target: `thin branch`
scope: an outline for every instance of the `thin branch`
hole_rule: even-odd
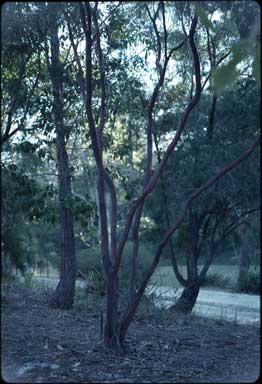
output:
[[[86,90],[85,105],[91,139],[92,148],[98,172],[98,200],[101,230],[101,243],[102,259],[106,273],[111,272],[112,264],[110,258],[108,246],[108,239],[107,216],[105,198],[105,179],[106,175],[103,163],[103,155],[99,140],[99,136],[95,125],[92,108],[92,30],[91,7],[89,2],[85,3],[80,2],[80,15],[82,27],[83,28],[86,40],[86,76],[85,80],[86,86]]]
[[[147,140],[147,155],[145,175],[143,183],[143,188],[144,190],[150,180],[151,175],[152,171],[152,160],[153,156],[152,145],[153,117],[153,110],[155,106],[160,89],[163,85],[166,73],[168,63],[171,57],[172,51],[169,55],[165,55],[165,59],[163,69],[160,64],[161,54],[161,42],[158,30],[156,24],[156,18],[160,8],[160,2],[157,9],[153,19],[148,8],[146,4],[146,9],[153,24],[158,44],[158,52],[156,64],[160,76],[152,94],[149,104],[147,112],[147,126],[146,130]],[[133,227],[133,255],[131,261],[130,289],[129,295],[130,299],[135,291],[135,283],[137,272],[137,264],[139,245],[139,227],[144,204],[145,199],[142,199],[139,205],[135,214],[134,222]],[[118,253],[118,259],[120,259],[122,253]],[[175,49],[179,49],[176,46]]]
[[[40,75],[40,59],[38,62],[38,73],[34,82],[27,97],[27,100],[26,104],[24,108],[24,112],[22,117],[17,128],[16,128],[11,131],[12,123],[11,118],[12,117],[8,116],[8,123],[7,128],[1,138],[1,146],[19,131],[24,130],[24,127],[25,121],[31,105],[31,100],[32,98],[39,81]],[[28,131],[35,130],[35,128],[31,129],[26,129],[27,133]],[[39,54],[38,57],[39,59]]]
[[[231,51],[230,51],[225,54],[217,61],[216,66],[217,68],[219,64],[226,58],[231,54]],[[203,90],[206,84],[210,78],[212,74],[212,71],[210,71],[203,83],[201,87],[201,91]]]
[[[95,11],[94,9],[93,13],[93,17],[95,28],[95,37],[99,68],[100,78],[101,97],[100,98],[100,119],[98,129],[99,144],[101,145],[101,151],[103,146],[102,139],[102,135],[106,119],[106,107],[105,103],[106,97],[106,90],[105,71],[103,55],[100,39],[100,30],[98,25],[97,16],[97,7],[98,3],[96,3]],[[113,181],[107,171],[105,171],[105,181],[108,187],[110,193],[111,205],[111,215],[110,213],[111,221],[111,256],[114,264],[116,260],[116,239],[117,217],[117,203],[116,192],[115,187]]]
[[[123,250],[125,243],[127,239],[132,221],[136,211],[140,208],[144,201],[147,196],[151,193],[159,179],[161,173],[163,168],[178,142],[182,133],[185,128],[188,118],[191,112],[198,102],[200,98],[201,93],[200,82],[200,67],[198,53],[194,41],[194,35],[197,23],[197,17],[195,16],[192,21],[189,35],[189,39],[192,52],[194,65],[196,69],[195,71],[196,83],[196,90],[194,96],[188,105],[181,119],[179,127],[176,132],[175,136],[171,142],[166,150],[162,159],[155,172],[146,186],[139,197],[133,201],[133,204],[130,209],[128,215],[125,227],[118,247],[117,254],[117,260],[116,269],[118,269],[120,264],[120,260]],[[184,43],[184,41],[176,47],[171,50],[169,54],[162,72],[163,78],[160,77],[159,81],[159,85],[163,84],[166,67],[171,56],[173,52],[181,47]],[[153,94],[152,99],[157,96]]]
[[[78,81],[83,98],[85,101],[86,95],[86,91],[84,77],[83,71],[79,56],[77,51],[77,47],[74,41],[73,33],[72,30],[69,17],[65,10],[64,14],[67,22],[67,24],[69,33],[69,37],[71,44],[73,48],[75,61],[76,61],[78,70]]]
[[[160,5],[161,3],[159,1],[158,6],[153,18],[152,16],[149,9],[147,4],[145,4],[146,10],[151,21],[152,22],[156,37],[157,43],[157,54],[156,65],[159,71],[159,75],[162,71],[162,69],[160,61],[161,61],[161,49],[162,51],[161,45],[161,41],[158,29],[156,24],[156,20],[160,9]]]
[[[163,25],[164,31],[164,55],[166,61],[167,58],[167,31],[166,27],[165,12],[165,6],[164,1],[161,2],[162,8],[161,6],[162,10]]]
[[[93,17],[95,28],[96,46],[98,59],[100,78],[101,97],[100,100],[100,120],[98,130],[99,131],[100,143],[102,146],[101,140],[102,136],[102,132],[104,128],[106,117],[106,111],[105,104],[106,96],[105,75],[105,71],[103,55],[101,47],[100,36],[100,32],[97,20],[97,15],[96,11],[97,10],[93,11]]]
[[[249,149],[244,152],[240,157],[224,167],[213,177],[205,183],[193,193],[192,193],[184,207],[181,212],[176,222],[166,233],[160,243],[153,260],[151,265],[147,271],[143,280],[142,281],[140,286],[133,298],[132,302],[124,316],[122,321],[123,333],[128,323],[129,324],[134,314],[150,278],[155,270],[161,256],[163,250],[169,239],[177,229],[181,225],[188,210],[192,205],[195,198],[199,196],[202,192],[206,190],[218,181],[222,177],[227,173],[236,167],[252,153],[255,148],[260,142],[262,136],[259,136],[254,142]]]

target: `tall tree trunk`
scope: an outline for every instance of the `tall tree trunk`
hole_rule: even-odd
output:
[[[60,220],[59,241],[60,269],[60,281],[53,296],[50,301],[50,305],[54,307],[58,307],[62,309],[71,309],[73,305],[75,287],[76,269],[76,262],[74,236],[73,217],[72,210],[70,206],[72,199],[71,183],[68,158],[65,139],[64,115],[63,106],[64,102],[63,98],[62,67],[60,60],[58,29],[57,17],[58,7],[58,3],[50,3],[48,6],[50,25],[49,23],[51,54],[50,74],[52,83],[53,95],[53,111],[56,133],[56,145],[58,176],[59,215]]]

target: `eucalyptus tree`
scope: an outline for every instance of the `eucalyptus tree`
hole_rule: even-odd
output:
[[[58,173],[58,197],[60,224],[59,235],[60,276],[60,281],[53,296],[50,301],[50,305],[64,309],[71,309],[73,305],[74,297],[76,273],[76,264],[73,213],[69,203],[72,199],[71,178],[66,145],[66,138],[69,134],[65,128],[64,103],[63,78],[63,67],[60,55],[60,45],[58,32],[59,30],[58,17],[60,8],[58,3],[49,3],[47,7],[48,24],[47,29],[50,40],[51,59],[49,62],[49,56],[47,51],[46,58],[52,85],[53,107],[53,116],[56,134],[56,150]]]
[[[54,128],[56,129],[58,154],[58,171],[60,179],[66,181],[59,192],[69,192],[69,202],[62,201],[60,213],[71,220],[70,182],[65,144],[70,141],[71,127],[75,128],[76,142],[85,142],[87,156],[92,151],[91,167],[95,166],[95,173],[97,177],[97,201],[99,214],[101,254],[106,284],[106,308],[104,332],[104,345],[122,354],[127,332],[149,281],[159,261],[163,250],[192,207],[194,200],[250,155],[258,143],[258,138],[251,144],[220,162],[220,167],[207,174],[187,193],[183,193],[184,199],[180,196],[177,204],[176,217],[171,216],[170,221],[158,244],[150,266],[143,273],[142,279],[138,278],[139,261],[143,256],[139,250],[141,235],[141,226],[146,201],[155,189],[172,156],[177,156],[178,149],[187,147],[188,141],[197,139],[195,119],[196,107],[200,107],[200,98],[210,77],[202,60],[203,50],[207,44],[206,19],[201,7],[190,3],[167,2],[101,3],[80,2],[74,3],[48,4],[48,18],[41,18],[39,31],[41,39],[42,86],[39,91],[40,111],[37,115],[34,124],[39,124],[51,136],[49,140],[54,141]],[[161,95],[169,95],[167,102],[177,114],[170,136],[160,143],[162,147],[169,141],[158,160],[154,158],[153,141],[158,115],[164,112]],[[120,267],[123,263],[123,253],[128,239],[132,239],[133,251],[129,266],[129,294],[127,304],[121,307],[119,297],[119,287]],[[120,183],[130,174],[134,179],[122,213],[120,205],[123,201],[123,190]],[[72,280],[69,285],[73,291],[74,268],[72,264],[72,270],[61,278]],[[42,15],[47,16],[45,3],[31,5],[31,9],[41,9]],[[130,170],[121,170],[113,164],[115,159],[121,159],[121,166],[128,163]],[[61,71],[61,52],[63,46],[66,64]],[[196,158],[189,147],[189,159]],[[175,76],[180,76],[180,85],[174,80]],[[73,149],[72,156],[77,157],[78,151]],[[173,90],[178,91],[179,102],[175,99],[176,95]],[[224,55],[221,51],[216,66]],[[186,78],[186,82],[179,72],[180,68]],[[72,226],[68,236],[73,239]],[[51,50],[51,60],[49,56],[49,42]],[[82,108],[86,114],[83,120]],[[187,133],[189,124],[193,127]],[[210,154],[206,153],[205,163]],[[74,192],[80,197],[79,190]],[[65,130],[65,120],[68,124]]]
[[[209,93],[209,108],[206,102],[201,102],[198,110],[193,111],[189,124],[194,125],[197,130],[190,131],[184,139],[187,143],[180,147],[174,156],[174,162],[169,165],[171,174],[173,168],[179,169],[179,162],[183,161],[178,176],[182,183],[175,187],[171,181],[170,187],[164,180],[167,176],[168,170],[165,174],[160,184],[159,196],[164,218],[163,226],[168,228],[172,214],[172,210],[177,211],[176,204],[192,182],[192,189],[199,187],[206,177],[210,176],[210,169],[207,164],[216,166],[219,159],[229,160],[224,149],[225,142],[231,145],[231,152],[237,154],[241,148],[248,144],[251,137],[256,135],[258,130],[258,99],[257,86],[250,74],[251,63],[248,55],[253,56],[253,65],[252,74],[256,77],[255,65],[257,61],[256,53],[257,39],[254,33],[256,26],[256,6],[249,7],[249,16],[252,12],[255,22],[250,28],[251,32],[245,34],[246,41],[238,40],[244,37],[238,35],[239,24],[235,25],[234,33],[228,34],[228,16],[234,16],[232,5],[206,3],[204,8],[212,17],[215,11],[222,10],[223,14],[214,24],[208,19],[202,8],[198,9],[202,24],[201,42],[206,33],[202,50],[202,67],[207,76],[203,84],[204,86],[209,82],[209,87],[203,96]],[[175,308],[185,311],[191,311],[196,300],[201,283],[210,266],[215,254],[228,236],[241,225],[245,227],[244,212],[254,211],[258,210],[257,187],[258,168],[254,166],[254,156],[251,160],[242,165],[242,169],[251,177],[249,181],[254,193],[244,204],[249,189],[248,185],[241,186],[240,178],[231,177],[231,181],[223,184],[226,191],[225,197],[221,187],[204,195],[201,199],[197,199],[190,210],[187,225],[188,231],[186,240],[187,279],[179,272],[172,238],[169,242],[169,253],[176,278],[185,288],[181,297]],[[157,122],[154,137],[158,163],[161,159],[160,143],[165,131],[172,129],[172,120],[177,117],[169,111],[167,106],[167,111],[161,119]],[[220,93],[225,86],[222,76],[227,76],[230,72],[232,79],[227,83],[233,85],[236,80],[236,64],[243,61],[245,65],[237,84],[231,91],[231,100]],[[202,271],[199,274],[197,261],[201,253],[201,249],[205,243],[209,245],[205,251],[209,253]],[[187,19],[186,6],[180,4],[179,9],[182,18]],[[218,196],[223,204],[215,212],[212,206],[216,205]],[[239,126],[243,128],[241,140],[238,140]],[[245,15],[241,21],[242,29],[246,27]],[[233,53],[233,58],[226,64],[222,63]],[[240,48],[244,51],[240,55],[236,51],[236,47]],[[184,160],[180,159],[180,152],[185,152]],[[190,80],[188,76],[183,76],[185,83]],[[235,183],[241,190],[234,191]],[[174,190],[177,192],[174,205]],[[235,116],[232,112],[233,102],[234,106]],[[234,210],[235,214],[229,214],[230,210]],[[185,224],[180,230],[185,232]],[[211,151],[213,155],[211,160],[209,155]],[[252,101],[248,99],[252,93]],[[235,213],[241,209],[241,214]],[[249,94],[250,86],[253,91]],[[188,168],[187,174],[183,173]],[[206,68],[210,71],[208,75]],[[206,50],[206,59],[204,55]]]
[[[40,71],[41,63],[40,52],[38,48],[41,43],[41,39],[36,32],[38,21],[38,15],[31,11],[31,4],[6,2],[2,8],[1,39],[1,51],[2,55],[1,66],[2,108],[1,146],[11,138],[18,132],[31,131],[28,126],[29,117],[33,115],[37,110],[36,99],[36,94],[39,84]]]
[[[11,4],[7,3],[4,7],[5,14],[4,23],[4,42],[3,46],[6,54],[3,64],[3,78],[5,118],[4,130],[1,140],[8,152],[14,147],[12,140],[16,133],[21,132],[16,141],[22,146],[31,148],[39,153],[41,152],[50,165],[53,159],[54,130],[56,133],[56,145],[58,172],[58,206],[60,214],[60,237],[61,281],[50,303],[53,305],[68,309],[72,307],[73,302],[75,279],[75,254],[72,209],[72,202],[70,172],[66,149],[66,139],[68,142],[70,130],[68,126],[72,119],[72,109],[66,106],[75,97],[74,84],[70,84],[70,78],[62,66],[62,60],[64,66],[68,65],[68,56],[63,49],[63,55],[59,53],[58,22],[58,5],[32,4]],[[32,164],[36,169],[36,163],[25,164],[27,173],[32,171]],[[49,174],[56,178],[56,169],[53,160],[53,171]],[[49,41],[50,45],[51,57],[49,57]],[[72,89],[68,92],[69,83]],[[50,183],[50,176],[46,183]],[[67,113],[63,113],[66,107]],[[75,114],[79,110],[75,108]],[[43,177],[42,182],[46,179]]]
[[[177,145],[186,126],[189,116],[200,100],[202,88],[201,79],[201,72],[198,47],[195,41],[198,18],[190,6],[189,11],[189,25],[184,26],[184,33],[173,34],[170,39],[170,25],[167,26],[168,11],[172,5],[162,2],[151,4],[135,4],[117,5],[108,12],[100,4],[80,3],[79,8],[75,8],[80,21],[85,43],[85,56],[83,62],[75,41],[74,34],[75,23],[70,18],[69,9],[65,10],[70,39],[74,53],[78,71],[78,80],[85,107],[91,140],[91,145],[97,169],[98,181],[98,200],[101,234],[101,252],[106,280],[106,318],[104,332],[104,342],[106,346],[121,353],[127,331],[149,280],[157,265],[163,249],[184,218],[194,199],[212,185],[216,183],[218,179],[235,167],[252,152],[256,145],[258,140],[236,160],[219,170],[216,174],[193,191],[187,200],[177,219],[164,235],[157,249],[151,265],[145,273],[140,285],[136,282],[139,251],[139,230],[144,203],[149,194],[153,191],[170,156]],[[139,16],[140,25],[149,25],[150,34],[146,38],[149,45],[156,48],[155,86],[147,103],[145,120],[146,152],[145,167],[142,185],[138,197],[134,199],[129,209],[122,234],[117,234],[117,192],[115,186],[114,179],[105,164],[106,156],[104,135],[107,118],[108,86],[104,52],[108,43],[108,37],[103,29],[103,25],[108,17],[124,17],[128,26],[127,15],[131,10]],[[153,146],[152,133],[154,125],[154,112],[160,91],[164,86],[169,62],[175,59],[176,53],[186,44],[191,56],[191,65],[193,69],[194,86],[192,91],[192,95],[186,103],[174,136],[166,150],[158,166],[153,171]],[[119,304],[118,290],[119,284],[119,277],[118,273],[124,248],[130,232],[132,227],[133,251],[130,274],[129,298],[127,307],[118,312]],[[110,216],[106,207],[106,187],[110,194]],[[94,90],[94,84],[98,84],[98,94]],[[134,26],[133,18],[130,25]]]
[[[185,312],[191,312],[195,303],[202,283],[211,264],[215,260],[219,260],[219,254],[230,237],[239,235],[243,243],[239,250],[240,276],[247,275],[249,255],[252,247],[247,248],[247,234],[246,230],[259,213],[259,187],[258,183],[259,173],[258,150],[248,159],[236,170],[229,175],[217,182],[214,188],[196,200],[190,209],[184,223],[178,230],[178,239],[174,242],[169,241],[169,255],[176,279],[185,288],[174,309]],[[223,93],[223,97],[219,96],[216,105],[212,110],[214,125],[210,125],[210,111],[207,98],[203,97],[198,109],[192,116],[196,130],[188,132],[184,139],[186,144],[179,147],[171,159],[164,172],[157,194],[150,204],[148,213],[155,220],[160,220],[162,228],[167,228],[173,217],[179,212],[178,202],[185,199],[206,180],[221,161],[228,162],[233,153],[236,158],[249,143],[251,138],[257,135],[259,124],[259,101],[257,84],[251,75],[245,76],[234,83],[234,88]],[[161,159],[161,151],[159,147],[161,136],[168,126],[170,119],[165,116],[156,123],[155,141],[158,158]],[[184,249],[184,259],[186,262],[187,278],[180,272],[178,258],[178,241]],[[180,181],[179,186],[171,176],[175,168],[177,177]],[[224,148],[230,146],[230,153]],[[156,199],[162,204],[156,206]],[[202,270],[199,270],[202,263]]]

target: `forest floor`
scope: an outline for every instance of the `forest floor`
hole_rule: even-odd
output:
[[[253,382],[259,377],[260,345],[260,330],[258,326],[240,325],[224,321],[208,319],[195,316],[178,317],[168,311],[151,314],[138,315],[130,328],[127,340],[127,352],[125,356],[119,357],[105,350],[101,342],[101,311],[103,311],[104,300],[96,298],[86,306],[77,303],[72,311],[63,311],[55,309],[49,309],[47,303],[50,292],[33,290],[29,288],[13,285],[7,290],[2,291],[2,378],[9,383],[150,383],[194,383]]]

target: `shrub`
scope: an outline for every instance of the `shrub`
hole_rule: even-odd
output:
[[[9,285],[15,282],[16,280],[16,276],[10,272],[8,271],[3,271],[2,274],[2,279],[1,281],[2,285]]]
[[[260,279],[260,273],[255,271],[250,271],[245,275],[243,275],[239,278],[238,283],[237,290],[240,292],[251,293],[255,294],[259,294],[261,290]]]
[[[81,250],[77,256],[77,270],[81,270],[87,277],[91,281],[95,291],[104,294],[105,292],[105,283],[102,264],[100,247],[98,244],[97,246],[83,250]],[[124,252],[122,258],[119,277],[121,287],[119,288],[126,290],[128,286],[130,273],[130,263],[133,249],[131,240],[126,243]],[[153,255],[153,251],[150,246],[142,243],[139,248],[138,280],[140,280],[144,269],[149,266],[152,261]]]
[[[212,273],[210,273],[206,275],[201,285],[204,286],[208,286],[224,288],[230,285],[230,276],[223,276],[220,274],[216,272]]]

